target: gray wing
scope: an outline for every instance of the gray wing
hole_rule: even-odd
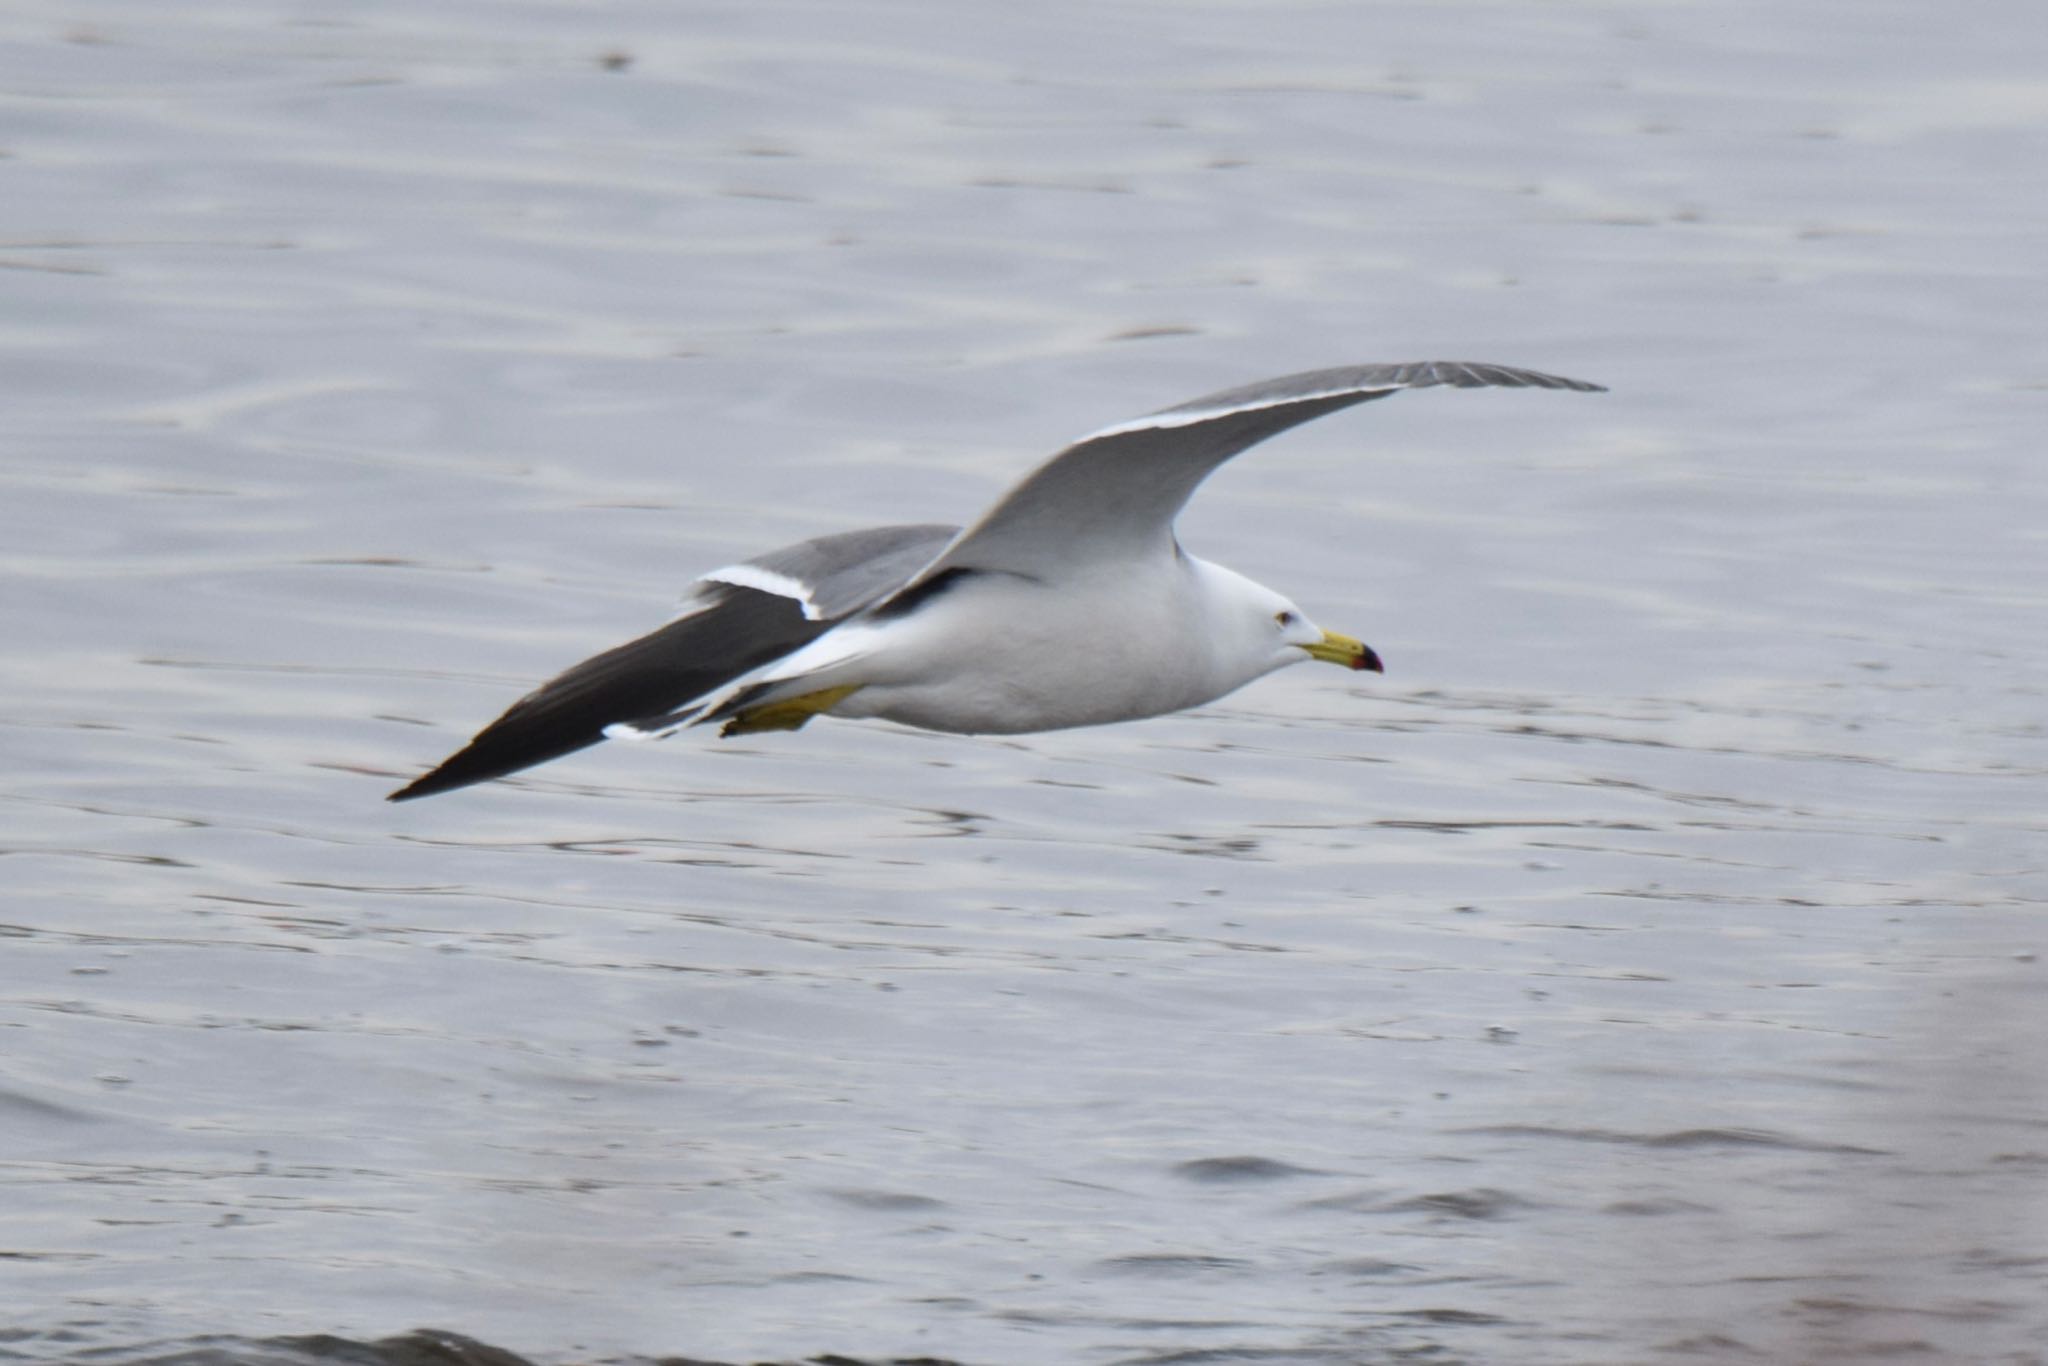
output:
[[[753,588],[796,600],[805,619],[829,623],[847,617],[903,586],[958,534],[958,528],[935,525],[883,527],[813,539],[734,565],[710,571],[699,577],[699,583]]]
[[[457,752],[420,778],[389,795],[395,801],[414,799],[499,777],[596,744],[614,724],[655,731],[689,718],[698,699],[810,642],[844,620],[897,590],[958,534],[952,526],[886,527],[816,538],[702,576],[683,612],[666,626],[576,665],[522,698]]]
[[[1318,417],[1401,390],[1431,387],[1516,387],[1600,391],[1604,386],[1506,366],[1461,362],[1423,362],[1353,366],[1307,372],[1229,389],[1095,432],[1058,453],[1023,479],[903,588],[907,591],[951,569],[997,570],[1045,578],[1074,563],[1163,553],[1171,542],[1173,520],[1201,481],[1227,460],[1271,436]]]

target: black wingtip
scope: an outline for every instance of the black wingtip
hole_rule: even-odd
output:
[[[467,786],[486,779],[482,777],[456,778],[444,776],[441,769],[437,768],[386,795],[385,800],[394,803],[410,801]]]
[[[517,706],[436,767],[386,796],[388,802],[410,801],[486,782],[594,745],[605,737],[601,729],[546,727],[536,731],[521,723],[531,718]]]
[[[387,795],[389,802],[405,802],[500,778],[600,743],[614,722],[656,728],[688,719],[697,709],[688,704],[757,667],[792,651],[828,630],[831,623],[805,618],[799,603],[787,597],[737,586],[719,584],[707,604],[651,633],[583,661],[523,698],[433,769]]]
[[[1397,368],[1414,372],[1413,378],[1422,380],[1422,384],[1444,384],[1459,388],[1488,387],[1524,388],[1529,387],[1585,392],[1607,392],[1607,386],[1596,383],[1515,366],[1484,362],[1432,361]]]

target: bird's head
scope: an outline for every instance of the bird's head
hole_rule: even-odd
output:
[[[1312,659],[1353,669],[1383,672],[1382,661],[1369,646],[1349,636],[1323,630],[1294,602],[1266,587],[1225,570],[1228,579],[1220,594],[1231,603],[1224,615],[1230,624],[1226,628],[1233,637],[1228,652],[1241,660],[1262,660],[1261,673]]]
[[[1283,663],[1296,663],[1301,655],[1292,652],[1305,653],[1308,658],[1356,670],[1384,672],[1382,661],[1371,647],[1354,638],[1321,629],[1293,604],[1283,602],[1271,611],[1271,628],[1277,637]]]

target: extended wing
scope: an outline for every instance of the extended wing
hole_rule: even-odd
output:
[[[509,774],[597,743],[613,725],[653,731],[686,720],[698,699],[799,648],[897,589],[958,533],[947,526],[897,526],[816,538],[702,576],[682,615],[656,631],[584,661],[525,696],[435,769],[390,795],[390,801],[411,800]]]
[[[1604,386],[1518,368],[1468,362],[1423,362],[1345,367],[1307,372],[1230,389],[1094,432],[1056,454],[1023,479],[898,592],[909,593],[950,570],[994,570],[1047,578],[1076,563],[1158,554],[1171,537],[1174,518],[1199,484],[1226,460],[1271,436],[1318,417],[1404,389],[1432,387],[1522,387],[1598,391]]]

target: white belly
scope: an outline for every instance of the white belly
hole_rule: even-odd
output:
[[[966,576],[903,616],[847,623],[781,662],[762,677],[782,699],[848,686],[855,689],[828,710],[833,716],[882,718],[929,730],[959,733],[1012,734],[1110,723],[1166,713],[1206,703],[1305,655],[1279,641],[1246,645],[1246,632],[1261,642],[1277,630],[1263,607],[1270,594],[1229,571],[1176,555],[1133,564],[1091,565],[1053,585],[1011,574]]]
[[[836,715],[877,717],[940,732],[1009,734],[1101,724],[1170,712],[1211,700],[1246,680],[1217,680],[1207,665],[1209,652],[1182,573],[1127,577],[1063,583],[1058,589],[1001,574],[969,579],[903,621],[906,631],[859,690],[833,709]]]

